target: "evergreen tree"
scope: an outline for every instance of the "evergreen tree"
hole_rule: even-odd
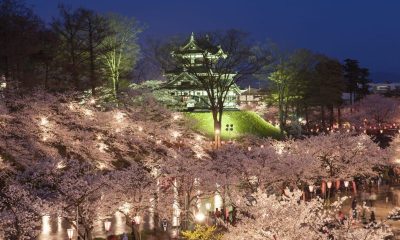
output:
[[[364,68],[360,68],[359,63],[357,60],[350,59],[346,59],[343,66],[344,72],[344,76],[346,84],[346,90],[350,95],[350,103],[352,104],[357,100],[361,98],[367,94],[368,92],[368,83],[371,81],[368,79],[369,73],[368,69]]]

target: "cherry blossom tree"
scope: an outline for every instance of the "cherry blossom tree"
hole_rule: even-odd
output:
[[[365,124],[372,125],[376,125],[390,123],[388,124],[398,123],[400,120],[400,107],[399,100],[394,98],[385,97],[377,94],[368,95],[352,106],[354,107],[353,111],[347,110],[345,109],[344,113],[343,118],[347,120],[352,124],[361,126]]]
[[[321,239],[333,239],[352,240],[359,239],[365,240],[382,239],[387,236],[391,235],[391,231],[385,231],[380,228],[376,230],[372,229],[365,229],[356,225],[351,225],[350,221],[341,222],[335,217],[336,212],[340,209],[343,199],[332,204],[330,209],[326,209],[322,200],[317,198],[307,201],[298,201],[302,195],[302,191],[290,191],[287,188],[284,195],[269,195],[265,193],[258,192],[254,194],[252,200],[243,199],[240,203],[241,207],[238,226],[230,227],[228,233],[223,236],[225,240],[236,239],[240,240],[249,239],[269,239],[273,240],[282,239],[302,239],[306,240]]]
[[[157,208],[162,212],[171,209],[167,204],[157,207],[150,201],[158,191],[157,178],[151,174],[153,169],[159,168],[165,176],[179,178],[182,193],[187,190],[186,186],[193,184],[193,178],[189,181],[189,174],[195,172],[195,167],[185,175],[180,175],[178,167],[185,162],[181,155],[197,160],[206,154],[203,148],[204,140],[199,140],[197,135],[186,129],[184,117],[177,113],[172,113],[161,106],[148,94],[135,94],[122,96],[119,106],[84,97],[77,94],[57,95],[38,92],[22,97],[14,97],[0,103],[1,109],[0,155],[2,168],[21,169],[31,169],[32,177],[40,187],[42,199],[50,200],[57,209],[53,209],[54,213],[64,217],[74,226],[73,220],[78,212],[86,236],[90,236],[94,221],[101,219],[116,211],[123,212],[128,220],[137,214],[149,214],[148,207]],[[46,183],[53,183],[50,188]],[[174,159],[181,162],[168,161]],[[170,198],[172,193],[167,191]]]
[[[32,194],[32,190],[28,184],[23,184],[19,181],[22,176],[15,173],[3,171],[4,172],[0,172],[0,226],[1,230],[0,235],[3,234],[4,239],[11,239],[22,240],[35,238],[39,233],[39,225],[41,218],[45,213],[46,208],[43,202],[34,194]]]
[[[307,190],[309,185],[314,185],[323,181],[345,180],[350,181],[358,177],[367,178],[378,175],[379,170],[390,165],[388,151],[380,148],[366,135],[355,135],[348,133],[333,133],[328,135],[321,135],[299,140],[276,141],[272,140],[249,139],[243,144],[228,145],[213,153],[209,162],[208,173],[213,175],[214,181],[221,185],[221,190],[224,199],[234,205],[238,197],[246,196],[260,189],[269,193],[282,193],[286,187]]]
[[[49,180],[49,175],[45,176],[45,180],[51,183],[49,188],[54,190],[50,201],[54,204],[55,208],[54,210],[76,228],[76,218],[80,219],[80,224],[84,232],[78,231],[81,237],[86,236],[87,239],[92,239],[92,232],[95,222],[99,220],[103,220],[117,211],[121,211],[128,214],[132,208],[137,213],[140,207],[143,207],[144,198],[149,196],[146,191],[151,184],[150,179],[147,175],[145,170],[137,166],[132,166],[123,170],[104,172],[92,165],[87,164],[72,160],[69,160],[63,168],[57,168],[52,170]]]
[[[66,219],[74,228],[77,213],[80,220],[80,235],[90,237],[95,221],[101,221],[118,211],[125,215],[127,222],[137,214],[152,216],[153,226],[158,217],[170,219],[175,227],[182,221],[193,222],[193,217],[201,208],[201,200],[219,195],[224,207],[231,205],[241,209],[246,199],[257,199],[258,192],[281,194],[286,187],[298,189],[325,179],[352,179],[360,176],[367,177],[376,175],[375,169],[387,164],[387,151],[381,149],[366,136],[347,133],[337,133],[312,137],[300,140],[279,141],[246,137],[240,142],[225,145],[220,149],[214,151],[204,137],[189,130],[187,123],[181,114],[171,112],[159,104],[150,93],[142,93],[134,91],[121,94],[119,103],[109,103],[72,93],[59,95],[38,92],[22,97],[11,97],[0,103],[0,168],[22,175],[30,181],[23,181],[19,178],[9,179],[1,186],[7,196],[18,196],[26,191],[26,199],[21,204],[33,202],[31,211],[20,209],[32,215],[23,218],[33,227],[42,214],[56,214]],[[5,202],[0,202],[1,219],[15,219],[9,209]],[[6,232],[18,232],[15,223]],[[12,193],[22,189],[18,194]]]
[[[375,167],[384,166],[389,164],[387,152],[372,141],[370,137],[364,134],[355,135],[348,133],[337,132],[325,135],[320,135],[296,141],[292,141],[289,147],[289,151],[293,154],[298,155],[308,154],[319,162],[320,171],[314,173],[325,179],[352,179],[355,177],[366,177],[375,176],[379,173],[375,171]]]

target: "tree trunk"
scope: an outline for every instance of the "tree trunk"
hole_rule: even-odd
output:
[[[321,125],[324,130],[325,130],[325,110],[323,105],[321,105]]]
[[[48,90],[48,77],[49,67],[47,63],[45,65],[45,78],[44,85],[44,89]]]
[[[341,128],[342,123],[341,122],[341,109],[340,104],[337,108],[338,122],[338,128]]]
[[[306,127],[307,133],[309,130],[309,117],[308,110],[308,106],[306,106],[305,109],[305,113]]]
[[[89,35],[89,46],[90,64],[90,81],[92,93],[92,96],[95,96],[96,92],[95,93],[96,89],[95,69],[95,59],[94,55],[93,38],[93,31],[92,26],[90,20],[89,23],[89,31],[88,29]]]
[[[221,121],[222,113],[220,113],[215,107],[213,108],[212,109],[212,113],[214,124],[214,137],[215,141],[214,144],[216,149],[218,149],[221,145],[221,140],[220,135],[221,137]]]
[[[90,228],[85,228],[85,238],[83,239],[88,240],[92,240],[93,238],[92,233],[92,229]]]
[[[281,134],[283,135],[284,131],[285,124],[284,121],[284,116],[283,103],[280,103],[279,106],[279,125]]]
[[[353,110],[353,101],[354,103],[353,95],[353,91],[350,91],[349,95],[350,93],[350,111],[352,114]]]
[[[334,107],[332,104],[330,107],[330,128],[333,128],[334,122]]]
[[[72,80],[74,83],[76,90],[79,90],[80,86],[79,87],[79,82],[76,63],[75,54],[75,50],[73,46],[71,45],[70,53],[71,61],[71,74]]]
[[[9,66],[8,58],[9,57],[5,56],[5,64],[4,68],[5,70],[4,74],[6,83],[8,84],[10,79],[9,80],[10,75]]]

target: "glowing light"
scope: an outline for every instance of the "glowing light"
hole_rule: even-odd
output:
[[[62,169],[66,167],[66,165],[64,161],[60,161],[59,163],[58,161],[56,168],[58,169]]]
[[[180,116],[176,114],[173,116],[173,120],[175,120],[175,121],[181,118],[180,117]]]
[[[313,192],[314,190],[314,186],[313,185],[309,185],[309,192]]]
[[[101,162],[97,162],[97,167],[101,170],[105,169],[106,167],[106,165],[105,164]]]
[[[124,216],[121,212],[117,211],[114,215],[115,223],[113,231],[116,234],[122,234],[125,230],[125,220]]]
[[[99,151],[103,153],[107,150],[108,150],[108,146],[105,144],[101,142],[99,144],[98,142],[98,147]]]
[[[178,131],[174,131],[171,133],[173,138],[177,138],[181,135]]]
[[[252,149],[253,148],[249,146],[248,149],[248,151],[251,151]]]
[[[149,228],[150,230],[154,230],[155,224],[155,218],[154,220],[155,214],[155,198],[150,198],[150,202],[149,215],[149,221],[148,219]]]
[[[74,233],[74,229],[70,228],[68,229],[67,230],[68,238],[71,239],[73,238]]]
[[[328,181],[327,184],[328,189],[330,189],[332,186],[332,182],[330,181]]]
[[[221,195],[220,196],[219,192],[215,192],[214,201],[214,207],[220,209],[222,208],[223,203]]]
[[[121,112],[117,112],[114,116],[114,117],[118,123],[121,123],[123,120],[125,116],[125,114]]]
[[[46,216],[42,216],[42,234],[48,235],[51,231],[50,216],[48,215],[44,215]]]
[[[73,103],[69,103],[71,104],[68,104],[68,108],[72,111],[75,110],[74,104]]]
[[[106,232],[110,231],[111,225],[111,221],[107,220],[104,222],[104,227]]]
[[[253,185],[258,183],[258,177],[256,176],[250,176],[249,179],[249,183],[253,184]]]
[[[220,130],[218,129],[216,129],[215,132],[216,135],[219,135],[220,134]]]
[[[41,117],[40,121],[40,125],[43,126],[47,126],[49,123],[48,119],[45,117]]]
[[[202,213],[200,212],[196,214],[195,217],[196,221],[201,222],[203,222],[205,219],[205,215]]]
[[[84,108],[83,113],[85,116],[92,117],[93,115],[93,111],[92,111],[89,109],[85,109]]]
[[[57,218],[57,231],[61,231],[63,229],[62,226],[62,218],[63,217],[59,216]]]
[[[173,211],[172,222],[172,226],[179,226],[180,224],[180,213],[181,213],[180,209],[179,198],[178,183],[176,179],[174,180],[173,189],[173,194],[174,199],[173,202]]]
[[[139,126],[138,129],[141,133],[143,131],[143,127],[141,126]]]
[[[349,185],[349,181],[344,181],[344,186],[347,188]]]
[[[159,169],[157,167],[153,167],[150,173],[152,176],[156,178],[158,175],[159,177]]]
[[[276,153],[280,155],[283,153],[284,149],[284,147],[285,147],[283,143],[278,142],[275,146]]]
[[[137,214],[134,218],[134,219],[137,224],[141,224],[141,217],[138,215]]]
[[[130,212],[131,206],[132,205],[126,202],[120,207],[120,210],[126,214],[126,215]]]
[[[261,145],[260,148],[264,148],[264,145]]]
[[[205,206],[208,211],[211,210],[211,203],[206,203]]]

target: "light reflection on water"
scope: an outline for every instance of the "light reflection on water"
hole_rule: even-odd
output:
[[[67,233],[67,229],[71,227],[70,224],[65,221],[61,218],[56,216],[42,216],[42,223],[41,234],[39,235],[38,240],[67,240],[68,238]],[[127,233],[130,232],[130,228],[125,224],[125,219],[124,215],[120,213],[116,213],[111,220],[112,223],[110,231],[108,234],[121,234],[125,232]],[[104,227],[104,222],[100,220],[95,222],[94,227],[93,233],[93,237],[106,237],[106,233]],[[76,231],[74,231],[74,239],[76,239]]]
[[[50,216],[48,215],[46,215],[42,217],[42,233],[44,236],[48,236],[50,234],[52,227],[51,229]]]

